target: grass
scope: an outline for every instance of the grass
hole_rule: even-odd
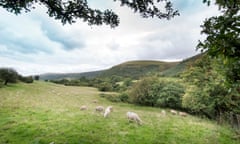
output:
[[[48,144],[52,142],[56,144],[90,144],[94,143],[101,144],[151,144],[226,144],[238,144],[240,141],[232,138],[236,134],[227,126],[218,126],[215,122],[191,116],[186,117],[174,116],[169,113],[165,116],[161,115],[161,109],[146,107],[142,107],[121,103],[112,103],[99,96],[99,92],[95,88],[81,87],[69,87],[42,82],[36,82],[32,84],[18,84],[0,88],[0,144]],[[142,126],[132,122],[129,123],[126,117],[126,111],[133,111],[139,114],[144,123]],[[94,108],[99,105],[106,106],[112,105],[114,109],[108,118],[103,118],[102,114],[95,112]],[[85,111],[80,111],[81,105],[87,105],[89,109]],[[97,99],[97,103],[92,102]]]

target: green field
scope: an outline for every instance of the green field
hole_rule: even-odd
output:
[[[36,82],[32,84],[25,84],[21,83],[7,86],[0,89],[0,144],[47,144],[51,143],[58,144],[238,144],[240,141],[233,138],[236,133],[227,126],[218,126],[215,122],[198,118],[193,116],[182,117],[177,115],[171,115],[168,111],[166,116],[160,114],[162,109],[157,108],[143,107],[120,103],[112,103],[99,96],[99,92],[95,88],[81,87],[75,87],[65,86],[42,82]],[[139,114],[143,122],[142,126],[132,122],[129,123],[126,117],[126,111],[133,111]],[[112,105],[114,110],[106,119],[101,114],[94,111],[97,105],[107,106]],[[79,108],[83,105],[88,105],[88,110],[82,112]],[[96,99],[97,103],[93,102]]]

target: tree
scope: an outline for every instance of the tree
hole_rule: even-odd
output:
[[[39,75],[35,75],[34,77],[35,78],[33,79],[38,81],[40,77]]]
[[[87,0],[13,0],[0,0],[0,6],[4,8],[8,11],[19,15],[22,11],[29,12],[34,9],[37,4],[44,5],[48,10],[47,12],[49,16],[61,21],[63,24],[68,23],[70,24],[75,22],[77,18],[78,19],[82,19],[85,23],[86,22],[90,25],[100,25],[104,24],[109,25],[113,28],[119,25],[119,19],[118,15],[111,10],[107,9],[103,11],[97,9],[89,8]],[[164,18],[169,19],[177,15],[179,15],[178,11],[173,9],[172,4],[169,0],[112,0],[115,2],[120,2],[120,6],[126,6],[130,8],[135,12],[139,12],[141,16],[145,18],[152,17],[156,17],[161,19]],[[162,7],[163,3],[166,6]]]
[[[240,86],[240,50],[240,0],[217,0],[216,3],[219,7],[219,10],[221,10],[222,15],[212,17],[205,20],[204,24],[200,27],[202,27],[202,34],[206,34],[207,38],[202,42],[198,43],[198,48],[202,50],[203,51],[207,51],[208,54],[213,57],[220,58],[224,63],[225,69],[227,69],[226,74],[229,85],[230,83],[230,88],[234,86],[239,88]],[[211,1],[204,0],[204,2],[208,2],[209,5]],[[240,93],[240,88],[239,91]]]
[[[10,82],[16,83],[14,82],[16,82],[18,77],[18,73],[13,69],[9,68],[0,68],[0,78],[4,83],[4,85],[6,85]]]

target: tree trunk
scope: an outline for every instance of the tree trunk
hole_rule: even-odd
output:
[[[4,85],[7,85],[8,81],[9,80],[5,80]]]

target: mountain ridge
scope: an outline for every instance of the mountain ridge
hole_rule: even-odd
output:
[[[41,80],[49,80],[70,79],[78,79],[82,77],[90,78],[94,78],[98,77],[102,78],[111,76],[113,75],[123,77],[130,77],[134,79],[138,79],[140,77],[148,75],[154,73],[158,73],[164,76],[168,76],[172,77],[173,76],[177,76],[192,63],[194,63],[196,60],[201,58],[202,54],[198,54],[181,61],[167,62],[168,61],[147,60],[136,60],[128,61],[115,65],[108,69],[94,71],[78,73],[51,73],[41,74],[40,77]]]

